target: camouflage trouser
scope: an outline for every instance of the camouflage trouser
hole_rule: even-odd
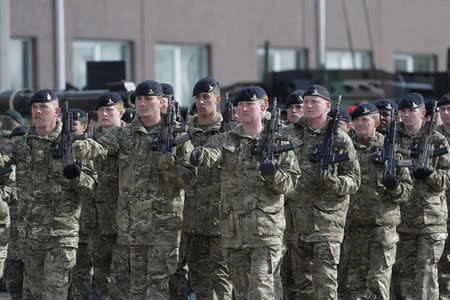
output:
[[[169,278],[176,271],[178,260],[178,246],[180,238],[179,233],[161,233],[158,237],[152,239],[152,245],[144,246],[129,246],[116,244],[113,251],[112,264],[112,285],[110,295],[111,299],[169,299]]]
[[[186,261],[181,256],[181,249],[183,245],[183,238],[180,245],[180,257],[177,268],[176,272],[170,277],[169,282],[169,291],[170,295],[169,300],[185,300],[186,298],[187,287],[188,279],[188,267]]]
[[[198,300],[207,299],[222,299],[226,300],[231,298],[232,287],[227,264],[223,254],[222,242],[220,236],[212,236],[200,235],[183,232],[182,239],[183,242],[180,247],[180,260],[183,260],[183,255],[185,255],[185,259],[188,265],[190,276],[191,286]]]
[[[444,249],[443,254],[438,264],[439,277],[438,282],[439,283],[440,299],[450,300],[450,241],[447,239]],[[449,223],[447,225],[448,232],[450,232]]]
[[[71,277],[72,281],[70,285],[69,292],[69,299],[89,299],[91,296],[91,271],[93,266],[92,259],[88,245],[88,243],[84,242],[78,242],[78,248],[76,258],[76,264],[71,272]]]
[[[33,249],[25,250],[23,255],[24,265],[24,299],[45,299],[58,300],[56,299],[66,300],[68,296],[69,280],[69,275],[70,271],[74,266],[76,262],[76,248],[54,248],[52,249]]]
[[[337,299],[337,267],[339,263],[340,247],[342,243],[332,242],[327,242],[313,243],[305,242],[299,239],[297,246],[292,249],[291,256],[296,289],[296,299]]]
[[[16,300],[23,299],[23,263],[22,259],[11,259],[7,258],[5,268],[5,277],[7,289],[10,295],[12,300]]]
[[[286,251],[283,257],[281,267],[280,273],[282,285],[282,290],[283,299],[287,300],[291,299],[295,299],[295,287],[293,271],[293,264],[291,256],[292,248],[296,246],[296,240],[286,239],[285,240]]]
[[[400,241],[398,245],[396,264],[394,266],[394,273],[393,277],[395,286],[396,297],[400,299],[438,299],[439,295],[438,278],[438,271],[437,264],[442,254],[447,233],[419,234],[410,234],[400,233]]]
[[[112,254],[117,238],[117,234],[101,234],[93,236],[95,240],[91,241],[93,251],[92,255],[94,263],[94,269],[95,283],[99,293],[100,297],[104,300],[109,299],[109,290],[111,283],[112,270],[111,269],[112,258]]]
[[[357,226],[351,227],[346,230],[342,256],[341,256],[339,268],[339,297],[343,299],[389,299],[391,274],[392,274],[392,267],[395,261],[397,243],[399,238],[395,227],[367,226]]]
[[[234,289],[236,300],[269,299],[275,299],[275,282],[274,275],[280,267],[283,253],[281,244],[263,247],[251,248],[227,249],[229,267],[231,279]]]

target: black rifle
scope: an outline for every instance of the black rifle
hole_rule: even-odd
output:
[[[291,143],[279,146],[275,146],[275,142],[288,139],[277,135],[281,126],[281,112],[280,108],[277,108],[277,98],[274,98],[273,103],[273,107],[271,113],[271,118],[265,120],[265,124],[264,129],[263,136],[262,140],[257,140],[251,149],[253,154],[261,153],[261,159],[259,169],[263,175],[273,175],[277,172],[279,167],[275,160],[274,155],[275,154],[289,151],[294,149],[294,147]]]
[[[439,115],[439,109],[436,102],[434,102],[430,121],[426,122],[424,126],[423,135],[420,142],[414,142],[411,148],[411,155],[414,159],[414,172],[423,172],[429,169],[429,158],[438,156],[443,155],[448,153],[448,149],[447,146],[432,150],[432,143],[443,143],[443,141],[439,141],[434,139],[434,133],[436,130],[436,126]]]
[[[173,155],[173,147],[190,139],[191,135],[187,133],[181,136],[174,138],[175,133],[187,132],[187,127],[185,124],[181,124],[176,121],[177,117],[177,112],[176,103],[172,95],[168,100],[167,114],[162,114],[162,131],[160,135],[156,135],[153,139],[151,145],[151,149],[155,151],[157,150],[161,151],[161,155],[168,153]]]
[[[229,96],[228,91],[225,95],[225,106],[223,111],[222,112],[223,121],[222,122],[223,126],[222,126],[224,131],[227,131],[231,129],[232,121],[233,123],[233,105],[231,101],[229,101]]]
[[[384,137],[384,143],[383,148],[376,147],[373,158],[375,165],[379,166],[383,166],[382,183],[386,185],[387,184],[396,180],[398,175],[396,173],[397,167],[406,167],[413,166],[412,160],[398,160],[394,157],[396,152],[405,152],[401,149],[400,149],[396,141],[397,121],[395,120],[394,111],[395,110],[391,109],[391,122],[389,128],[387,128],[386,133]]]
[[[348,153],[334,154],[333,149],[334,146],[339,146],[344,147],[346,146],[337,141],[337,135],[340,123],[341,118],[341,114],[339,109],[342,96],[340,95],[338,98],[338,102],[336,108],[336,113],[332,119],[328,121],[327,125],[327,129],[325,134],[324,139],[322,144],[315,144],[312,148],[310,156],[310,162],[319,162],[318,171],[320,173],[323,171],[331,171],[331,165],[337,163],[349,160],[350,158]]]

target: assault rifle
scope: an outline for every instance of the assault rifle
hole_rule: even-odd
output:
[[[231,101],[229,101],[229,96],[228,91],[225,95],[225,105],[224,109],[222,113],[223,121],[222,120],[223,125],[223,129],[226,131],[230,130],[231,128],[232,123],[233,119],[233,105]]]
[[[435,140],[434,135],[433,135],[436,129],[436,126],[439,115],[439,109],[436,102],[434,102],[430,121],[426,122],[424,126],[423,134],[422,139],[418,142],[414,142],[411,148],[411,155],[414,159],[414,174],[418,179],[420,175],[416,175],[429,171],[429,161],[430,157],[434,157],[442,155],[448,153],[448,147],[443,147],[436,149],[432,150],[432,143],[439,143],[439,141]]]
[[[173,147],[190,139],[191,135],[187,133],[181,136],[174,138],[175,133],[187,132],[187,127],[185,124],[181,124],[177,122],[177,103],[171,95],[168,100],[167,114],[162,114],[162,131],[160,135],[156,135],[152,141],[151,145],[151,149],[155,151],[160,150],[162,155],[167,154],[165,153],[173,154]]]
[[[331,165],[337,163],[349,160],[350,158],[348,153],[334,154],[333,149],[334,146],[339,146],[343,147],[346,145],[342,145],[337,141],[337,137],[338,129],[340,124],[341,116],[339,109],[342,96],[340,95],[338,98],[338,102],[336,108],[336,113],[332,119],[328,121],[326,132],[324,139],[322,144],[315,144],[311,150],[310,159],[311,162],[319,162],[318,171],[320,173],[323,171],[331,171]]]
[[[257,142],[253,145],[252,150],[253,154],[261,153],[261,159],[259,169],[263,175],[275,175],[279,168],[279,167],[275,160],[274,155],[278,153],[286,152],[294,149],[294,147],[291,143],[279,146],[275,146],[275,142],[281,140],[286,140],[286,139],[277,135],[281,126],[281,112],[280,108],[277,108],[277,98],[274,98],[273,103],[273,107],[271,113],[271,118],[266,120],[265,121],[264,131],[262,140],[257,140]]]

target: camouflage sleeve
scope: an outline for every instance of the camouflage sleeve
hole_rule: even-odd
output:
[[[177,149],[176,158],[176,166],[175,166],[177,177],[183,180],[179,184],[185,187],[190,186],[196,182],[197,178],[197,173],[196,168],[192,166],[189,162],[189,158],[190,154],[194,148],[190,141],[187,141],[181,145],[180,149]]]
[[[211,168],[214,164],[219,162],[220,160],[221,162],[222,154],[222,145],[224,140],[225,134],[219,134],[211,137],[211,140],[209,144],[205,147],[197,147],[197,149],[201,149],[202,150],[203,158],[201,163],[198,167],[206,167]]]
[[[348,136],[344,136],[346,147],[339,151],[341,153],[349,152],[350,160],[338,163],[337,170],[337,184],[335,184],[333,188],[333,192],[341,196],[354,194],[358,189],[361,181],[359,162],[357,158],[356,151],[351,140]]]
[[[434,165],[433,163],[434,171],[426,180],[427,183],[437,191],[441,191],[446,190],[450,188],[450,152],[445,154],[440,156],[434,159]],[[439,138],[442,138],[443,144],[438,147],[446,147],[450,151],[450,147],[448,141],[439,134]]]
[[[269,183],[274,190],[281,194],[286,194],[290,192],[294,191],[301,173],[299,165],[295,155],[293,151],[289,151],[281,154],[278,161],[279,169],[277,173],[273,176],[269,176],[263,177],[265,181]]]
[[[79,140],[74,142],[73,147],[73,151],[74,155],[77,160],[88,160],[105,159],[109,156],[114,156],[119,152],[120,146],[119,140],[120,134],[120,127],[114,127],[105,134],[100,137],[97,141],[92,140],[94,139],[89,138],[85,140]]]
[[[8,140],[8,142],[4,142],[0,143],[0,168],[13,164],[15,164],[15,155],[14,157],[15,150],[20,139],[17,139],[13,140]]]
[[[388,194],[394,203],[402,203],[407,201],[410,196],[413,186],[412,178],[411,178],[409,170],[407,167],[397,167],[397,177],[399,181],[399,184],[396,189],[390,190],[386,190]],[[399,153],[395,156],[399,160],[403,159]]]
[[[91,161],[87,161],[82,164],[82,171],[79,176],[75,179],[74,178],[73,184],[79,194],[86,195],[92,195],[92,194],[95,189],[98,182],[97,179],[97,175],[94,169],[93,162]]]

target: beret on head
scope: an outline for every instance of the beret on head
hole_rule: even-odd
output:
[[[303,96],[304,90],[294,90],[287,96],[285,104],[285,108],[287,108],[292,104],[302,104],[303,102]]]
[[[429,100],[425,102],[425,106],[426,112],[425,116],[429,116],[432,115],[433,111],[434,105],[438,103],[437,102],[436,100]]]
[[[29,127],[25,125],[21,125],[13,129],[9,136],[9,139],[12,139],[13,137],[26,135],[28,128]]]
[[[351,117],[348,111],[345,109],[341,107],[340,106],[339,110],[341,118],[341,120],[348,122],[352,121],[351,120]],[[337,109],[335,108],[328,112],[328,116],[332,118],[334,118],[336,114]]]
[[[448,93],[444,95],[439,99],[438,103],[438,106],[441,106],[450,104],[450,93]]]
[[[210,77],[205,77],[201,79],[195,84],[193,91],[193,95],[194,97],[199,94],[202,93],[206,92],[207,93],[213,91],[215,87],[219,86],[219,84],[214,78]]]
[[[422,95],[418,93],[410,93],[408,94],[402,98],[398,106],[399,110],[407,108],[412,109],[418,108],[424,106],[424,99]]]
[[[163,94],[161,84],[153,80],[146,80],[140,83],[139,83],[135,90],[134,95],[137,96],[162,96]]]
[[[34,103],[46,103],[51,102],[57,99],[57,97],[55,93],[52,90],[48,89],[42,89],[37,91],[36,91],[31,98],[30,103],[30,105]]]
[[[354,120],[359,117],[365,116],[373,114],[378,114],[379,112],[378,108],[373,104],[372,104],[364,103],[366,104],[361,104],[356,107],[352,114],[352,120]]]
[[[267,96],[266,92],[261,87],[257,86],[251,86],[243,89],[239,92],[236,98],[236,102],[245,101],[257,101],[262,99],[266,96]]]
[[[14,110],[10,109],[7,110],[7,111],[3,113],[4,116],[8,116],[12,118],[16,121],[22,125],[24,124],[23,118],[22,117],[20,113]]]
[[[117,104],[121,102],[123,102],[122,99],[118,93],[114,92],[107,92],[98,97],[96,105],[96,107],[97,111],[100,107],[107,106],[112,106]]]
[[[73,108],[68,111],[71,112],[73,117],[73,120],[76,121],[82,121],[87,123],[88,119],[88,116],[86,112],[78,108]]]
[[[393,109],[394,110],[394,114],[397,115],[399,114],[399,109],[397,105],[394,101],[387,99],[383,99],[376,102],[375,105],[378,109],[379,110],[389,110],[389,111]]]
[[[322,98],[328,101],[331,101],[331,97],[329,92],[328,89],[323,86],[319,85],[313,85],[309,87],[308,87],[304,93],[303,95],[303,99],[306,96],[317,96]]]
[[[172,96],[174,95],[174,91],[173,87],[169,84],[165,83],[161,83],[162,90],[163,94],[163,96]]]

